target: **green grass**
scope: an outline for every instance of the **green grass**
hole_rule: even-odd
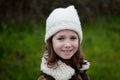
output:
[[[83,26],[84,39],[82,44],[83,48],[86,58],[90,61],[91,65],[90,69],[88,71],[89,77],[90,75],[91,80],[119,80],[120,76],[119,78],[120,71],[119,66],[120,68],[120,62],[119,58],[120,56],[119,52],[120,54],[120,48],[119,50],[120,46],[119,42],[120,40],[120,24],[119,22],[118,24],[118,18],[116,19],[113,18],[109,19],[104,19],[106,20],[103,19],[98,21],[94,23],[89,23]],[[120,23],[120,19],[119,21]]]
[[[27,26],[27,29],[32,26],[35,27],[33,31],[33,32],[27,30],[22,30],[23,27],[21,28],[19,27],[21,30],[16,31],[18,29],[17,28],[14,30],[13,28],[5,29],[2,33],[0,37],[0,80],[36,80],[40,73],[40,67],[42,52],[43,54],[45,46],[44,39],[45,29],[45,25],[41,24],[32,25],[27,23],[28,24],[10,24],[4,25],[8,27],[14,26]],[[120,37],[120,17],[116,18],[112,17],[114,18],[102,18],[95,21],[97,22],[94,22],[82,24],[83,28],[83,39],[82,46],[85,57],[91,64],[90,68],[87,72],[91,80],[119,80],[120,68],[119,70],[120,64],[120,59],[119,61],[120,53],[120,43],[119,45]]]

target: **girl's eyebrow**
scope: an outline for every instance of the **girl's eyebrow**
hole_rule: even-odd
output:
[[[57,37],[64,37],[64,35],[57,35]]]
[[[71,36],[78,37],[78,35],[69,35]]]
[[[65,37],[65,35],[58,35],[55,37]],[[69,35],[73,37],[79,37],[76,35]]]

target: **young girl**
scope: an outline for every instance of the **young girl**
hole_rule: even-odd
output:
[[[46,50],[42,58],[42,62],[40,68],[41,66],[41,72],[42,72],[38,80],[88,80],[88,75],[87,77],[86,71],[89,67],[89,62],[85,61],[83,57],[83,53],[80,45],[82,41],[82,31],[80,22],[79,17],[75,8],[73,7],[75,6],[70,6],[66,8],[58,8],[53,11],[49,16],[47,19],[46,24],[46,32],[45,36]]]

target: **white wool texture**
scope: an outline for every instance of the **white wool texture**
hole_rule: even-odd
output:
[[[83,38],[81,25],[79,17],[77,11],[73,5],[70,6],[66,8],[57,8],[51,12],[51,13],[48,17],[46,21],[46,29],[45,40],[45,44],[49,38],[59,31],[64,30],[66,29],[75,31],[78,35],[80,40],[80,44],[82,42],[82,38]]]

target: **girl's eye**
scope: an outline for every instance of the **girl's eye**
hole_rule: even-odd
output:
[[[60,37],[62,38],[58,38],[57,40],[63,40],[65,38]]]
[[[72,40],[78,39],[75,37],[71,37]]]

